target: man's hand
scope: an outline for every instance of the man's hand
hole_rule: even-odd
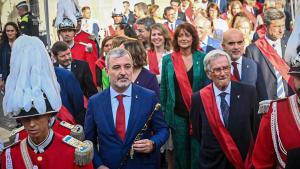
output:
[[[102,165],[97,168],[98,169],[110,169],[104,165]]]
[[[136,152],[143,153],[149,153],[153,151],[154,147],[154,142],[148,139],[142,139],[144,140],[139,140],[134,142],[133,147],[133,148]]]

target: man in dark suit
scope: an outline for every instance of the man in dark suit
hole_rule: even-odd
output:
[[[185,22],[186,20],[186,16],[184,12],[179,11],[180,5],[181,4],[180,0],[171,0],[170,2],[170,6],[173,7],[174,11],[175,9],[175,18],[177,19]]]
[[[163,16],[166,21],[164,24],[164,26],[169,32],[171,37],[175,36],[174,35],[175,30],[177,26],[183,23],[183,21],[179,19],[177,19],[175,15],[175,11],[173,7],[169,6],[167,7],[165,7]]]
[[[246,164],[251,158],[249,150],[252,151],[251,147],[256,134],[258,123],[258,116],[256,112],[256,95],[255,88],[252,86],[236,82],[230,80],[230,65],[231,61],[230,56],[225,52],[217,49],[208,53],[204,59],[204,64],[207,75],[212,81],[212,84],[210,84],[198,92],[194,93],[192,97],[192,105],[190,114],[190,118],[192,122],[193,135],[198,139],[201,144],[199,159],[199,168],[204,169],[222,169],[245,168],[244,162]]]
[[[260,65],[265,83],[265,90],[267,91],[268,99],[272,99],[282,98],[291,95],[293,92],[291,88],[292,84],[289,85],[289,78],[288,74],[289,67],[287,64],[288,58],[284,58],[284,54],[289,36],[283,36],[285,31],[285,16],[283,12],[279,10],[274,8],[269,8],[264,14],[264,21],[267,28],[267,34],[256,41],[256,42],[250,45],[246,49],[246,56],[252,59]]]
[[[82,89],[84,96],[89,97],[97,93],[97,89],[94,84],[92,78],[91,72],[87,63],[87,62],[82,61],[78,60],[74,60],[72,59],[72,55],[69,47],[66,43],[62,41],[57,41],[59,42],[54,43],[51,50],[56,60],[57,61],[55,65],[66,69],[72,72],[75,76],[78,81],[79,81],[81,89]]]
[[[56,67],[54,68],[57,79],[57,80],[61,87],[60,94],[62,101],[63,106],[65,106],[72,115],[77,124],[81,124],[83,127],[84,122],[85,112],[84,106],[83,93],[80,87],[79,83],[73,74],[73,73],[62,68]]]
[[[110,51],[106,57],[107,72],[110,79],[110,88],[90,98],[85,122],[86,126],[85,131],[86,139],[92,141],[96,147],[94,153],[94,167],[98,169],[114,169],[118,168],[131,169],[153,169],[157,168],[159,151],[161,146],[165,143],[168,138],[169,134],[167,125],[163,118],[161,111],[154,110],[158,101],[155,93],[139,86],[132,84],[133,62],[130,54],[127,50],[120,48],[115,48]],[[141,131],[147,122],[149,117],[151,119],[147,126],[141,134]],[[152,112],[154,112],[152,117]]]
[[[256,87],[256,89],[259,100],[266,100],[267,98],[267,94],[264,87],[265,85],[264,80],[261,73],[261,69],[259,65],[254,61],[251,59],[244,56],[243,57],[244,51],[244,38],[242,33],[240,30],[231,28],[225,32],[224,31],[222,45],[224,51],[228,53],[231,58],[231,73],[232,75],[236,80],[249,85]]]

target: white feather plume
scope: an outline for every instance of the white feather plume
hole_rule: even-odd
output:
[[[12,49],[10,64],[10,73],[7,79],[5,87],[6,91],[3,100],[3,108],[5,116],[13,116],[18,115],[21,109],[28,111],[33,107],[41,114],[46,113],[46,106],[44,96],[46,96],[49,101],[52,108],[57,111],[60,109],[61,105],[60,91],[60,87],[57,80],[51,60],[43,44],[37,37],[33,37],[25,35],[21,35],[14,43]]]
[[[76,12],[79,12],[80,6],[79,8],[79,4],[77,0],[58,0],[57,5],[57,14],[55,23],[55,27],[59,27],[58,26],[63,20],[63,18],[69,18],[73,22],[75,26],[77,25]]]
[[[288,64],[291,65],[291,60],[295,57],[297,57],[297,48],[300,44],[300,3],[298,3],[296,11],[295,21],[293,29],[293,32],[291,34],[287,43],[287,46],[285,52],[285,58],[289,59],[288,60]]]

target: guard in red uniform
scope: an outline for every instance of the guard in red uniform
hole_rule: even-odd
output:
[[[51,117],[59,111],[61,106],[60,89],[54,70],[53,65],[43,43],[36,37],[31,37],[24,34],[14,42],[14,46],[11,57],[11,67],[14,71],[10,73],[7,79],[6,91],[3,100],[3,109],[4,115],[12,117],[19,121],[23,126],[28,136],[20,141],[4,149],[1,158],[1,169],[75,169],[79,168],[88,169],[92,169],[93,148],[92,143],[88,141],[82,142],[68,135],[64,136],[57,133],[50,128],[52,122]],[[34,50],[34,55],[31,54]]]
[[[97,58],[97,53],[93,51],[93,45],[90,43],[81,42],[77,42],[74,40],[76,29],[74,23],[68,18],[64,18],[62,22],[62,23],[59,24],[58,29],[58,33],[62,40],[68,44],[71,49],[73,59],[86,61],[89,65],[92,75],[94,84],[96,85],[96,76],[95,69]]]
[[[260,111],[265,113],[261,121],[259,130],[252,158],[255,169],[265,169],[282,168],[286,168],[287,164],[288,158],[294,159],[289,162],[291,163],[295,162],[295,159],[299,162],[300,152],[299,152],[300,146],[300,102],[299,98],[300,94],[300,44],[297,49],[298,56],[290,60],[292,65],[288,73],[292,76],[295,86],[296,90],[296,94],[279,100],[272,101],[267,111]],[[297,155],[298,159],[294,158],[295,152],[299,153]],[[296,168],[300,168],[299,163]],[[292,155],[289,158],[288,154]]]
[[[96,55],[98,59],[98,51],[99,53],[98,47],[96,43],[97,41],[97,37],[86,32],[81,29],[81,22],[83,17],[82,16],[79,12],[77,16],[76,14],[77,21],[76,32],[74,39],[74,41],[80,43],[91,44],[92,46],[91,54],[92,52],[95,57]]]

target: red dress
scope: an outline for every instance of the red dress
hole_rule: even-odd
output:
[[[291,149],[298,148],[300,147],[300,115],[299,106],[297,102],[297,96],[295,95],[290,96],[290,97],[276,101],[271,104],[267,114],[264,115],[261,121],[259,130],[252,158],[253,164],[256,169],[271,169],[276,167],[279,168],[285,168],[286,159],[286,152]]]
[[[83,167],[77,166],[74,162],[74,156],[75,148],[67,144],[62,141],[63,137],[55,132],[52,140],[49,145],[45,148],[43,153],[35,153],[31,147],[26,143],[29,155],[33,165],[38,167],[38,169],[92,169],[93,167],[91,162],[87,165]],[[8,159],[11,159],[12,169],[26,169],[24,161],[22,155],[21,156],[20,141],[14,145],[6,149],[3,153],[1,159],[1,169],[6,169],[6,163],[10,164]]]

